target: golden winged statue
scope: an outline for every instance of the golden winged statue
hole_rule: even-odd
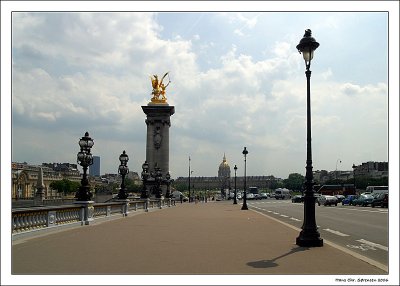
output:
[[[169,82],[165,85],[163,82],[164,78],[170,73],[168,72],[164,74],[160,81],[159,80],[157,75],[150,76],[153,90],[152,91],[152,95],[151,102],[154,103],[166,103],[167,99],[165,95],[166,91],[165,91],[167,86],[169,85],[171,81],[169,79]]]

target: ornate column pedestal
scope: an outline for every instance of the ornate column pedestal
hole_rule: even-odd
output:
[[[75,201],[74,204],[75,204],[83,206],[83,213],[81,218],[82,224],[88,225],[92,223],[94,220],[94,205],[93,207],[94,201]]]
[[[122,214],[125,218],[125,216],[128,216],[129,212],[130,200],[128,199],[118,199],[114,201],[117,202],[122,202],[124,203],[122,207]]]

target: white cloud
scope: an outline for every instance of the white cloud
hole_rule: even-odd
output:
[[[170,39],[159,36],[163,30],[151,13],[133,13],[67,14],[56,15],[30,14],[14,17],[14,21],[19,23],[14,30],[13,87],[13,128],[39,130],[36,134],[46,134],[46,129],[69,132],[72,142],[87,129],[96,141],[96,151],[102,158],[103,171],[113,166],[113,155],[106,152],[112,148],[125,148],[139,168],[144,159],[145,143],[145,116],[141,109],[150,99],[151,87],[149,75],[170,72],[171,83],[167,90],[168,103],[175,106],[176,112],[171,119],[170,139],[171,153],[171,171],[176,175],[183,175],[186,157],[190,154],[197,159],[198,175],[213,175],[217,172],[209,172],[214,156],[219,163],[224,151],[232,163],[241,159],[241,150],[245,144],[253,154],[265,154],[253,157],[254,171],[268,169],[270,174],[278,175],[302,166],[305,142],[306,88],[302,60],[286,37],[272,41],[272,55],[261,60],[246,51],[240,51],[238,44],[230,43],[230,48],[220,56],[210,69],[199,69],[199,59],[206,50],[209,54],[219,47],[218,39],[201,38],[193,28],[194,35],[187,40],[181,37]],[[385,128],[385,120],[387,88],[385,84],[362,84],[337,82],[330,67],[324,67],[324,72],[313,74],[312,92],[313,129],[317,138],[327,144],[329,137],[333,143],[337,128],[345,130],[349,124],[356,127],[355,136],[368,139],[368,135],[363,134],[365,118],[373,107],[375,121],[373,125],[374,130]],[[240,22],[248,30],[256,27],[258,16],[252,18],[235,14],[236,24]],[[50,156],[56,153],[46,152],[48,138],[37,137],[36,153]],[[17,138],[22,132],[14,132],[15,151],[26,148]],[[51,157],[37,157],[39,161],[51,161]],[[323,148],[316,147],[315,152],[319,155]],[[195,44],[200,46],[200,52],[196,53]],[[27,155],[16,151],[13,156]],[[36,23],[31,27],[26,25],[31,22]],[[272,160],[277,162],[272,169]],[[61,145],[70,142],[56,142]]]

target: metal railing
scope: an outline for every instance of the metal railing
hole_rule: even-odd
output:
[[[73,204],[58,206],[47,206],[13,209],[12,212],[12,236],[20,234],[69,225],[86,225],[95,220],[123,217],[128,216],[130,211],[137,211],[141,210],[146,212],[153,208],[160,208],[174,206],[176,205],[175,200],[167,199],[146,199],[142,200],[127,200],[104,203],[82,202],[76,202]]]

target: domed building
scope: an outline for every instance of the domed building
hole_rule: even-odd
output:
[[[223,160],[221,164],[219,166],[218,173],[218,177],[223,178],[230,178],[230,174],[231,174],[229,163],[228,165],[225,154],[224,155]]]

